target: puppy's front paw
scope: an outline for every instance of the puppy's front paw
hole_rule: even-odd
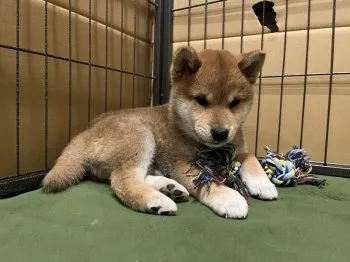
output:
[[[217,214],[222,217],[233,219],[243,219],[247,217],[248,213],[248,204],[245,198],[240,194],[236,191],[227,187],[226,188],[222,187],[220,191],[216,191],[212,196],[210,191],[208,194],[210,194],[204,198],[202,202],[209,207]]]
[[[261,165],[258,161],[255,156],[249,154],[247,155],[243,155],[242,168],[241,166],[240,174],[243,181],[247,187],[249,192],[251,196],[259,198],[265,200],[273,200],[278,198],[278,192],[275,186],[269,179]],[[240,157],[242,160],[242,155]]]
[[[251,195],[260,199],[265,200],[274,200],[278,198],[278,192],[274,184],[270,181],[266,175],[262,174],[263,175],[259,175],[251,176],[253,175],[247,176],[246,175],[245,183],[247,187],[250,194]]]
[[[177,210],[177,206],[175,202],[161,193],[156,192],[160,194],[157,194],[149,200],[148,204],[147,205],[147,212],[155,214],[164,215],[176,215]]]

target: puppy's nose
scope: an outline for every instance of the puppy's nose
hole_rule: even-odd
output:
[[[227,130],[229,129],[221,128],[212,128],[211,131],[212,136],[216,141],[221,142],[227,139],[229,131]]]

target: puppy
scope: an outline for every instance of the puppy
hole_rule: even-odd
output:
[[[83,179],[84,174],[88,171],[96,178],[109,181],[117,197],[127,206],[135,210],[163,215],[175,215],[178,207],[175,202],[183,200],[191,195],[210,208],[217,214],[226,218],[239,219],[247,217],[248,205],[245,199],[236,191],[226,186],[213,183],[208,193],[205,186],[194,189],[193,177],[185,173],[190,169],[190,161],[194,158],[197,148],[201,146],[218,147],[231,143],[237,148],[237,160],[242,163],[241,176],[248,189],[250,194],[264,200],[273,200],[279,196],[275,187],[269,180],[255,156],[248,153],[246,143],[242,129],[242,125],[251,108],[253,100],[253,86],[264,63],[265,54],[259,50],[236,55],[224,50],[205,50],[199,53],[190,47],[182,47],[176,50],[171,68],[171,92],[169,104],[148,108],[129,109],[105,113],[96,118],[88,129],[74,137],[64,150],[49,173],[44,178],[42,183],[44,192],[55,192],[63,190]],[[198,174],[198,170],[191,169],[192,174]]]

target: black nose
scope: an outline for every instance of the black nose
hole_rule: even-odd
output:
[[[228,136],[229,131],[227,129],[223,128],[212,128],[211,130],[212,136],[215,140],[220,142],[226,140]]]

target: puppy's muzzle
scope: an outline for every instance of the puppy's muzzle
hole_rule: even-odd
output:
[[[222,142],[226,140],[228,136],[229,132],[229,130],[225,128],[217,127],[216,128],[212,128],[211,131],[212,136],[214,140],[218,142]]]

